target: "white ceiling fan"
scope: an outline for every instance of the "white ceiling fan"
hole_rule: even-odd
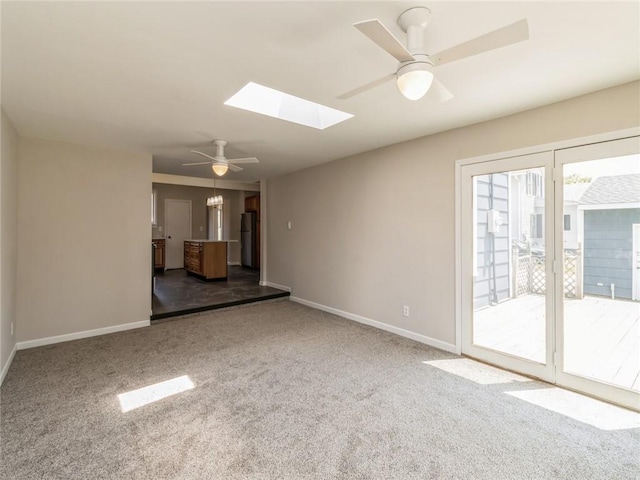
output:
[[[399,61],[397,71],[337,97],[341,99],[346,99],[382,84],[396,77],[398,88],[405,97],[411,100],[419,100],[429,91],[435,101],[442,102],[450,100],[453,96],[444,85],[434,78],[433,71],[434,67],[529,39],[527,19],[523,19],[517,22],[432,55],[427,54],[424,49],[424,31],[431,19],[431,11],[425,7],[414,7],[403,12],[398,18],[397,23],[402,30],[407,33],[407,48],[377,19],[373,19],[355,23],[354,26],[379,46]]]
[[[188,163],[181,165],[187,166],[211,164],[213,172],[218,176],[222,176],[229,170],[236,172],[242,171],[244,169],[236,165],[237,164],[259,163],[258,159],[254,157],[231,159],[227,159],[224,155],[224,148],[227,142],[223,140],[216,140],[212,143],[216,146],[216,156],[214,157],[200,151],[195,150],[191,150],[192,153],[195,153],[205,157],[211,160],[206,162]]]

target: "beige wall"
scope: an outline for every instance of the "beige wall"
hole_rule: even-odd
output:
[[[206,239],[208,234],[207,229],[207,215],[206,198],[213,194],[213,189],[208,187],[199,187],[153,183],[153,187],[157,192],[157,226],[152,228],[152,238],[164,238],[165,234],[164,227],[164,206],[166,199],[175,199],[190,200],[192,205],[192,239]],[[225,239],[238,240],[238,243],[229,243],[228,261],[235,264],[240,262],[240,216],[244,209],[244,191],[221,189],[215,188],[216,193],[223,196],[225,206],[224,210],[225,214],[223,218],[223,228]]]
[[[1,266],[0,285],[0,383],[2,379],[2,375],[8,366],[8,362],[16,344],[16,331],[18,327],[16,323],[16,309],[17,297],[16,293],[17,271],[17,224],[18,202],[18,135],[12,123],[2,109],[1,114],[1,130],[0,177],[0,245]],[[14,323],[14,334],[11,333],[11,323]]]
[[[639,83],[635,82],[519,114],[402,143],[273,179],[268,182],[268,281],[291,287],[293,296],[451,344],[455,344],[454,241],[454,172],[455,160],[639,126]],[[411,317],[405,319],[402,315],[403,304],[410,306]],[[293,223],[292,231],[285,228],[287,220]]]
[[[18,265],[18,338],[20,342],[149,320],[151,305],[151,233],[149,229],[152,156],[147,154],[101,149],[58,142],[21,138],[19,148]]]

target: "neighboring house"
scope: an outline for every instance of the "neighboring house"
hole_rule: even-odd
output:
[[[639,247],[640,223],[640,173],[616,176],[600,177],[593,181],[580,199],[578,210],[583,217],[584,227],[584,294],[599,295],[638,300],[639,269],[634,264],[640,257]]]
[[[578,206],[581,197],[591,184],[587,183],[576,183],[563,185],[563,244],[565,250],[577,250],[582,241],[581,234],[582,228],[581,217],[578,213]],[[538,195],[535,199],[535,211],[531,215],[531,241],[534,246],[538,246],[543,249],[545,245],[544,238],[545,231],[544,218],[545,207],[544,195]]]
[[[564,203],[563,214],[563,243],[566,251],[583,249],[583,294],[640,300],[640,258],[640,174],[598,177],[591,183],[566,184],[563,188]],[[476,309],[501,302],[515,295],[510,277],[513,273],[511,247],[517,245],[540,255],[545,253],[544,233],[544,186],[542,169],[527,170],[481,176],[476,178],[476,226],[474,304]],[[499,225],[491,226],[492,218],[499,218]]]
[[[544,208],[544,177],[543,168],[509,172],[509,200],[510,204],[509,217],[511,241],[530,242],[537,245],[544,245],[543,215],[536,216],[534,209],[540,202]]]
[[[582,236],[583,225],[582,224],[582,215],[579,215],[579,204],[581,198],[591,184],[589,183],[575,183],[573,184],[565,184],[563,187],[563,243],[565,250],[577,250],[581,242],[583,241]]]
[[[475,268],[474,291],[474,310],[508,299],[510,295],[510,252],[511,248],[510,227],[509,175],[505,173],[477,176],[474,181],[475,221],[476,229],[474,247]]]
[[[525,245],[529,244],[544,248],[543,214],[536,214],[536,207],[540,201],[544,205],[544,180],[543,169],[531,169],[477,176],[475,180],[476,241],[474,246],[475,252],[474,308],[476,309],[501,302],[513,296],[511,276],[512,268],[512,248],[515,242]]]

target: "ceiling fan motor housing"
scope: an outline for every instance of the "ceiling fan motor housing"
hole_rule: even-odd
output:
[[[407,49],[412,55],[423,54],[424,42],[424,32],[431,19],[431,10],[425,7],[414,7],[405,11],[398,17],[397,24],[407,35]]]
[[[220,161],[218,162],[226,163],[226,159],[224,155],[224,148],[227,143],[226,141],[222,140],[216,140],[213,142],[216,147],[216,153],[215,160]]]

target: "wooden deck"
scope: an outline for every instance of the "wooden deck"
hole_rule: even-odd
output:
[[[565,299],[565,371],[635,390],[640,392],[640,303],[628,301],[586,296],[581,300]],[[487,307],[474,313],[474,340],[475,344],[542,363],[545,361],[545,346],[544,297],[540,295],[526,295],[491,307]]]

